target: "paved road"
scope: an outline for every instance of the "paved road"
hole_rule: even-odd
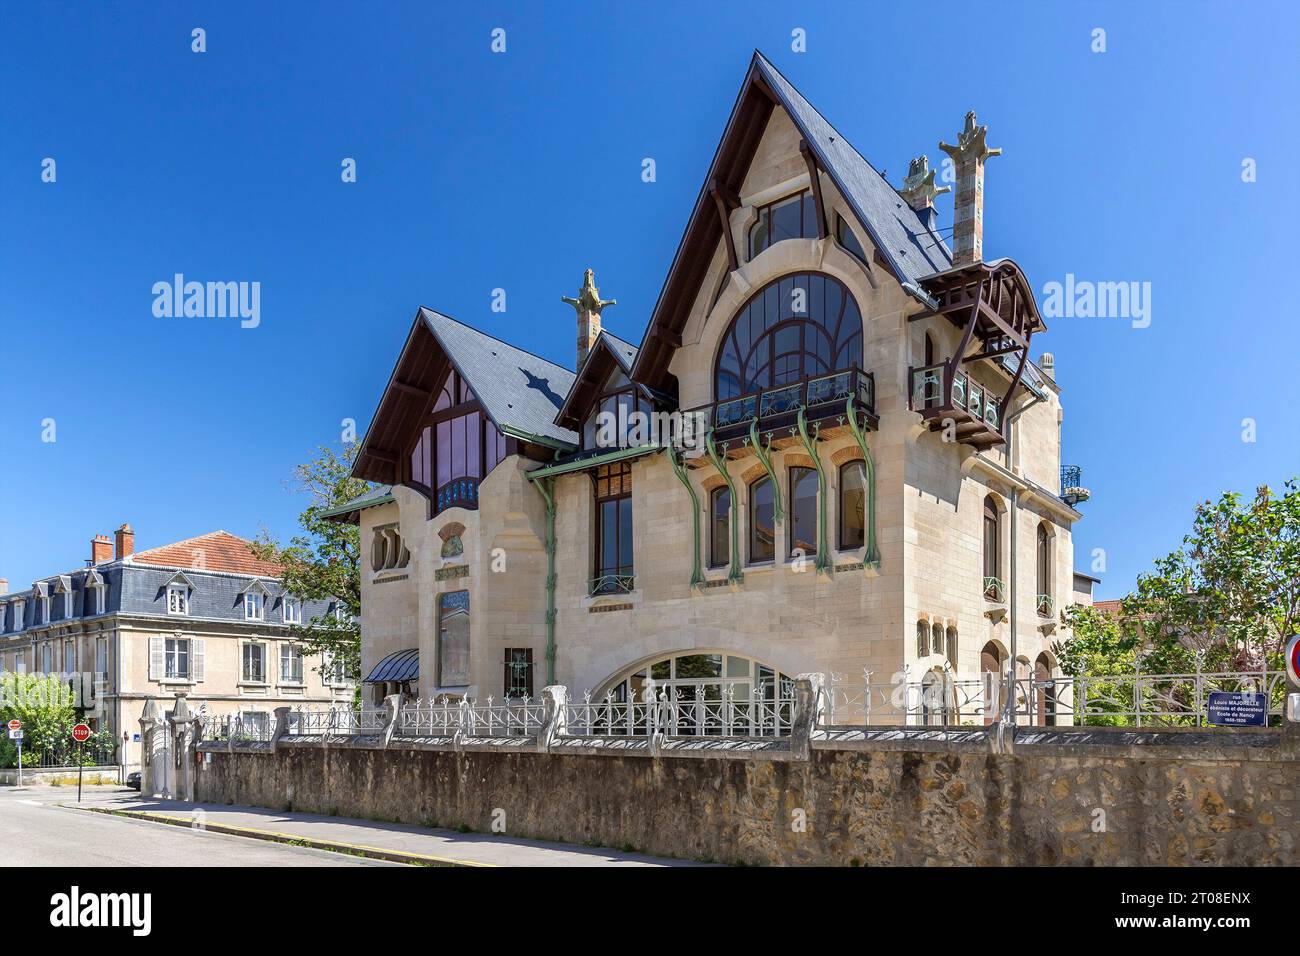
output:
[[[208,867],[317,866],[385,866],[400,865],[356,858],[342,854],[139,821],[57,806],[77,800],[75,787],[0,787],[0,866],[204,866]],[[136,795],[117,787],[87,788],[85,804],[103,804],[117,795]]]

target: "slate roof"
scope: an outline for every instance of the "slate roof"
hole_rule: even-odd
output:
[[[635,361],[638,352],[638,348],[612,334],[608,330],[602,329],[601,335],[608,338],[614,349],[615,354],[623,365],[625,371],[630,370]]]
[[[321,517],[328,518],[335,518],[345,521],[351,521],[356,520],[357,513],[362,509],[374,507],[394,501],[391,485],[379,485],[370,489],[349,501],[326,510],[320,513]]]
[[[450,359],[467,381],[488,414],[499,427],[510,427],[529,434],[573,445],[578,444],[578,434],[555,424],[554,420],[574,382],[575,373],[468,326],[440,313],[422,307],[419,313]]]
[[[761,53],[756,51],[754,62],[822,163],[824,169],[838,185],[864,226],[870,231],[873,242],[904,280],[912,283],[952,266],[951,253],[939,235],[928,228],[883,176],[837,131]]]

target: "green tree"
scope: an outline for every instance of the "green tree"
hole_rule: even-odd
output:
[[[282,583],[287,592],[304,601],[336,602],[342,613],[318,615],[291,626],[291,633],[306,653],[321,655],[315,669],[324,676],[331,662],[342,668],[348,680],[359,680],[360,663],[360,535],[358,525],[326,519],[322,513],[363,495],[372,485],[350,475],[358,446],[350,443],[340,450],[320,445],[316,457],[296,467],[291,485],[295,491],[309,495],[312,503],[300,514],[299,523],[303,533],[292,537],[287,544],[278,543],[264,530],[252,547],[260,558],[280,564]]]
[[[34,753],[68,746],[71,729],[77,720],[72,689],[57,676],[7,672],[0,672],[0,726],[15,718],[22,721],[24,756],[27,761]],[[0,744],[0,766],[14,768],[17,764],[17,747],[14,741],[8,740],[7,732]]]

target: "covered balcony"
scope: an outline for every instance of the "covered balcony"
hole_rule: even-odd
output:
[[[909,408],[919,413],[932,430],[942,430],[950,419],[956,427],[956,441],[983,449],[1002,443],[1002,395],[975,381],[964,371],[953,372],[950,382],[946,381],[949,371],[948,362],[910,369],[909,394]]]

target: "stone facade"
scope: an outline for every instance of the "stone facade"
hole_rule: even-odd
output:
[[[399,484],[388,503],[359,511],[363,546],[395,526],[411,556],[407,567],[362,575],[363,676],[389,653],[419,647],[418,696],[503,696],[506,648],[531,650],[534,697],[548,680],[601,694],[631,668],[683,651],[728,652],[750,658],[788,675],[809,672],[859,674],[867,667],[883,682],[907,666],[913,679],[946,663],[961,677],[976,677],[992,647],[1001,670],[1014,652],[1022,675],[1040,662],[1056,673],[1050,648],[1073,591],[1072,525],[1081,515],[1058,498],[1063,414],[1058,387],[1044,375],[1038,399],[1021,389],[1015,401],[1027,409],[1009,428],[1010,444],[980,451],[927,429],[909,405],[911,370],[953,354],[962,330],[940,317],[912,320],[925,309],[880,263],[865,228],[829,176],[818,174],[829,220],[844,218],[865,249],[865,262],[831,237],[778,241],[732,271],[719,241],[670,364],[682,410],[711,403],[718,343],[752,293],[790,273],[811,272],[838,279],[855,299],[864,320],[860,367],[873,373],[879,428],[867,436],[875,462],[880,568],[863,568],[864,549],[835,551],[841,463],[863,457],[847,428],[831,425],[816,445],[828,479],[826,503],[833,573],[819,573],[783,557],[786,526],[778,523],[776,562],[744,567],[743,582],[727,582],[727,568],[707,568],[705,586],[692,588],[693,505],[663,451],[631,460],[635,580],[631,592],[593,597],[595,507],[590,473],[578,470],[555,478],[555,661],[553,674],[546,674],[546,511],[543,497],[526,474],[540,462],[511,455],[481,481],[476,509],[451,507],[433,515],[424,494]],[[734,242],[742,250],[761,206],[810,186],[810,172],[799,150],[800,132],[779,105],[767,123],[729,219]],[[438,680],[438,595],[463,589],[470,594],[470,685],[450,687]],[[984,503],[991,495],[1001,514],[999,546],[1007,596],[1002,602],[985,600],[983,573]],[[734,447],[727,466],[739,492],[733,514],[742,544],[747,538],[747,485],[764,471],[754,455]],[[812,464],[796,438],[777,436],[771,457],[788,505],[789,466]],[[1040,614],[1036,576],[1038,526],[1049,531],[1051,613]],[[918,622],[956,633],[955,661],[916,644]],[[690,479],[702,509],[723,478],[701,457],[691,462]],[[1006,391],[1010,375],[984,362],[969,367],[971,378],[998,393]],[[567,343],[572,312],[556,315],[556,335]],[[463,553],[443,557],[443,543],[454,531]],[[396,688],[373,687],[375,700]]]

